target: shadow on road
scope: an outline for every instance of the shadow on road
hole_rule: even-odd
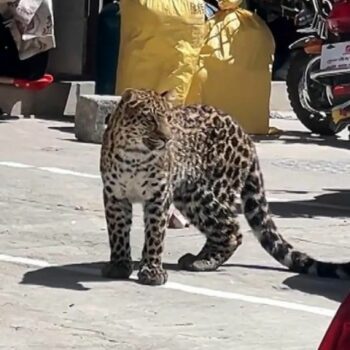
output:
[[[47,287],[61,289],[66,289],[82,291],[86,291],[90,289],[85,287],[84,288],[83,283],[90,282],[109,282],[117,280],[107,279],[102,277],[100,271],[105,262],[94,262],[90,263],[72,264],[46,267],[34,271],[30,271],[25,273],[21,282],[19,283],[23,284],[43,286]],[[163,265],[165,269],[175,271],[179,270],[177,264],[165,263]],[[139,267],[139,261],[133,261],[133,267],[136,272]],[[131,282],[137,282],[134,280],[127,280]]]
[[[106,282],[117,281],[104,278],[101,276],[100,271],[104,263],[105,262],[93,262],[91,263],[72,264],[46,267],[33,271],[26,272],[23,277],[21,284],[42,286],[59,289],[67,289],[81,291],[86,291],[90,289],[82,285],[83,283],[92,282]],[[252,265],[232,264],[228,263],[221,267],[221,271],[227,269],[234,267],[239,268],[247,268],[257,270],[268,270],[286,272],[285,268]],[[173,271],[179,271],[180,269],[176,263],[164,263],[163,266],[166,270]],[[136,272],[139,267],[139,261],[133,261],[133,267]],[[220,270],[212,272],[220,274]],[[135,283],[135,280],[127,280]]]
[[[41,286],[58,289],[66,289],[80,291],[88,291],[90,288],[84,286],[83,283],[96,282],[119,282],[116,280],[108,279],[101,277],[100,270],[105,262],[94,262],[92,263],[70,264],[66,265],[47,267],[25,273],[20,284]],[[350,281],[341,281],[298,275],[286,279],[283,283],[290,288],[298,290],[310,294],[317,294],[340,302],[350,291]],[[276,272],[288,272],[287,268],[256,265],[234,264],[224,264],[221,269],[214,273],[220,274],[220,271],[224,271],[230,268],[241,268],[255,270],[268,270]],[[178,265],[173,263],[164,263],[164,268],[170,271],[179,271]],[[134,270],[138,271],[139,261],[134,261]],[[127,283],[137,283],[137,280],[129,279]]]
[[[345,281],[323,278],[301,275],[298,275],[288,278],[282,283],[291,289],[300,291],[308,294],[322,296],[328,299],[340,302],[350,293],[350,281]]]
[[[66,289],[80,291],[88,291],[90,288],[84,286],[83,283],[96,282],[119,282],[116,280],[106,279],[100,276],[100,272],[103,262],[95,262],[93,263],[86,263],[47,267],[25,273],[20,283],[24,285],[33,285],[59,289]],[[284,280],[282,283],[292,290],[296,290],[308,294],[322,296],[328,299],[340,302],[350,293],[350,281],[345,281],[301,275],[295,275]],[[284,268],[280,268],[251,265],[231,264],[225,264],[222,269],[231,267],[246,268],[256,270],[272,270],[278,272],[287,272],[288,270]],[[164,264],[165,269],[170,270],[178,270],[177,264]],[[139,262],[134,262],[134,270],[138,269]],[[132,279],[127,283],[138,283]]]
[[[328,299],[340,302],[350,293],[350,280],[339,280],[327,278],[317,277],[305,275],[294,275],[285,279],[282,283],[292,290],[298,290],[304,293],[314,295],[322,296]],[[286,273],[290,272],[287,268],[281,267],[282,268],[277,267],[256,265],[238,264],[226,264],[222,267],[235,267],[247,269],[258,270],[268,270],[278,272],[282,272]]]
[[[274,215],[286,218],[303,217],[310,218],[319,216],[328,217],[350,217],[350,189],[342,189],[330,190],[326,189],[325,191],[329,191],[330,193],[321,194],[311,199],[283,202],[270,202],[271,211]]]
[[[335,136],[324,136],[314,135],[308,132],[296,131],[283,131],[282,134],[276,135],[267,136],[263,135],[254,135],[253,140],[257,143],[263,141],[277,141],[286,144],[316,144],[321,146],[325,146],[337,148],[348,149],[350,150],[350,141],[340,139]]]
[[[44,286],[47,287],[61,289],[66,289],[82,291],[86,291],[90,289],[85,287],[84,288],[83,283],[90,282],[107,282],[116,281],[118,280],[107,279],[102,277],[100,272],[105,262],[94,262],[90,263],[73,264],[52,266],[43,268],[33,271],[26,272],[23,277],[21,284]],[[179,270],[178,265],[169,263],[170,264],[164,263],[163,265],[165,269],[175,271]],[[140,262],[134,260],[133,265],[134,272],[138,270]],[[130,279],[129,282],[137,282],[134,280]]]
[[[21,284],[35,285],[61,289],[67,289],[81,291],[86,291],[90,288],[84,287],[82,283],[91,282],[108,282],[113,280],[105,279],[100,275],[100,270],[104,263],[102,262],[96,262],[92,263],[86,263],[55,266],[42,268],[34,271],[30,271],[24,274]]]
[[[50,126],[52,127],[48,127],[50,128],[48,129],[55,130],[65,133],[74,134],[75,132],[75,127],[73,126],[61,126],[63,127],[55,126]]]
[[[11,121],[18,120],[21,118],[17,116],[1,115],[1,111],[0,114],[0,123],[5,123]]]

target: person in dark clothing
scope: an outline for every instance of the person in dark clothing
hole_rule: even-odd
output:
[[[0,76],[4,76],[23,79],[34,80],[38,79],[44,75],[48,61],[48,53],[47,51],[39,53],[24,60],[20,60],[18,49],[10,31],[6,25],[4,19],[0,14]]]
[[[54,23],[53,16],[52,0],[0,0],[0,76],[23,80],[37,80],[44,75],[48,62],[48,51],[55,47]]]

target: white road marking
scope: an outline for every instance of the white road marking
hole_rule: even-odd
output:
[[[319,315],[332,317],[336,314],[334,310],[306,305],[304,304],[295,303],[283,301],[267,298],[251,296],[241,294],[210,289],[191,286],[173,282],[170,282],[163,286],[163,288],[186,292],[187,293],[202,295],[225,299],[236,300],[245,302],[249,303],[258,304],[282,308],[291,310],[295,310],[314,314]]]
[[[28,169],[34,169],[60,175],[65,175],[79,177],[96,179],[100,179],[100,175],[87,173],[83,172],[78,172],[67,169],[60,168],[54,167],[39,167],[31,165],[16,162],[8,161],[0,161],[0,166],[15,168]],[[315,203],[310,197],[310,202],[307,202],[308,199],[299,199],[304,202],[298,202],[298,198],[294,197],[288,197],[284,196],[280,198],[272,197],[268,196],[268,202],[296,202],[295,205],[313,207],[336,210],[346,211],[350,211],[350,206],[346,206],[336,205],[324,203]]]
[[[24,164],[15,162],[7,161],[2,161],[1,163],[0,161],[0,165],[3,166],[17,168],[33,168],[34,166]]]
[[[192,286],[174,282],[168,282],[168,283],[157,288],[179,291],[186,293],[217,298],[222,299],[235,300],[248,303],[262,305],[309,313],[323,316],[334,317],[336,311],[331,309],[324,308],[289,302],[267,298],[251,296],[242,294]],[[100,276],[100,271],[95,268],[73,267],[64,267],[57,265],[53,265],[43,260],[32,259],[28,258],[10,256],[8,255],[0,254],[0,261],[22,265],[36,267],[57,267],[67,271],[72,272],[96,276]],[[132,279],[136,280],[136,276],[133,274]]]
[[[39,170],[45,171],[57,174],[64,175],[69,175],[78,177],[93,178],[98,178],[99,180],[100,176],[98,175],[90,174],[81,172],[77,172],[60,168],[52,167],[38,167]]]
[[[62,175],[68,175],[72,176],[89,178],[100,179],[100,175],[86,173],[82,172],[78,172],[67,169],[60,168],[54,167],[39,167],[31,165],[20,163],[9,161],[0,161],[0,166],[16,168],[30,169],[34,169],[52,173]]]
[[[0,254],[0,261],[5,262],[14,263],[23,265],[27,265],[39,267],[47,267],[51,266],[48,262],[41,260],[34,259],[28,258],[16,257]]]

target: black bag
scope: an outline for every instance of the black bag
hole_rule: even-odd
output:
[[[38,79],[44,75],[47,67],[48,59],[48,52],[40,53],[25,60],[20,60],[17,47],[9,30],[3,23],[4,19],[0,14],[0,76],[5,76],[15,78],[33,80]]]

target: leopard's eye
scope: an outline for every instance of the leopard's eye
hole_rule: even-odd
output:
[[[153,118],[150,118],[145,116],[141,116],[141,118],[144,118],[141,120],[141,124],[145,132],[152,132],[156,130],[157,129],[157,125]]]

